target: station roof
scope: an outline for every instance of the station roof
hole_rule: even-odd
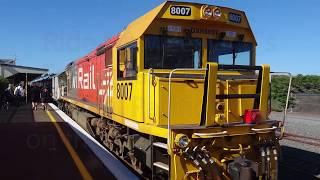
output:
[[[0,64],[8,64],[15,65],[16,61],[15,59],[0,59]]]
[[[3,77],[8,79],[10,83],[16,84],[22,81],[27,81],[27,82],[31,81],[40,76],[43,74],[49,73],[48,72],[49,70],[48,69],[32,67],[17,65],[15,63],[1,63],[0,61],[0,76],[4,76]]]
[[[31,83],[34,83],[43,81],[48,80],[55,76],[57,74],[44,74],[39,77],[31,81]]]
[[[2,77],[7,78],[13,76],[17,74],[32,74],[41,75],[47,73],[49,71],[48,69],[32,67],[16,65],[12,64],[1,64],[0,62],[0,76],[4,76]]]

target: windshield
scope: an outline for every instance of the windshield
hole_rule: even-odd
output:
[[[251,65],[252,51],[252,47],[253,47],[251,43],[239,42],[226,41],[218,40],[208,40],[208,61],[211,62],[216,62],[220,64],[233,65]]]
[[[197,69],[201,67],[201,39],[190,38],[180,37],[160,36],[150,35],[145,35],[145,60],[144,67],[147,69],[151,68],[156,69],[165,69],[186,68],[193,68]]]

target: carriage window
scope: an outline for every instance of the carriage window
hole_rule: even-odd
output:
[[[163,36],[147,35],[145,38],[145,61],[144,68],[147,69],[151,68],[158,69],[165,69],[186,68],[193,68],[197,69],[201,67],[201,39],[190,38],[182,37]]]
[[[226,41],[216,40],[208,40],[208,61],[211,62],[218,62],[219,64],[234,65],[251,65],[252,59],[252,51],[253,47],[251,43],[239,42]]]
[[[137,58],[137,47],[136,43],[134,43],[119,50],[118,51],[118,79],[134,79],[136,76],[137,72],[136,68]]]

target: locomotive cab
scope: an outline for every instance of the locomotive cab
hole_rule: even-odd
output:
[[[267,108],[266,104],[268,92],[269,65],[255,66],[255,52],[256,42],[244,13],[232,9],[198,4],[170,2],[161,5],[132,23],[121,33],[113,61],[116,66],[113,70],[115,87],[112,93],[117,96],[112,106],[116,110],[113,112],[138,122],[145,122],[159,126],[166,125],[168,120],[168,105],[169,103],[175,115],[171,117],[173,125],[204,125],[201,120],[203,113],[205,85],[204,81],[207,73],[207,64],[216,64],[216,72],[212,72],[215,80],[212,85],[216,84],[215,93],[209,96],[215,96],[212,104],[217,114],[213,112],[214,120],[206,126],[228,123],[233,123],[241,121],[246,109],[251,110],[259,110],[261,116],[266,119]],[[169,90],[169,79],[171,83],[172,102],[168,102]],[[133,107],[145,107],[138,110]],[[266,87],[261,88],[263,82]],[[140,98],[142,94],[145,98]],[[135,100],[131,101],[134,96]]]

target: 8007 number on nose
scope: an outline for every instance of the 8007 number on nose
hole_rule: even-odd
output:
[[[191,14],[191,7],[181,6],[171,6],[170,9],[170,13],[171,15],[180,16],[190,16]]]

